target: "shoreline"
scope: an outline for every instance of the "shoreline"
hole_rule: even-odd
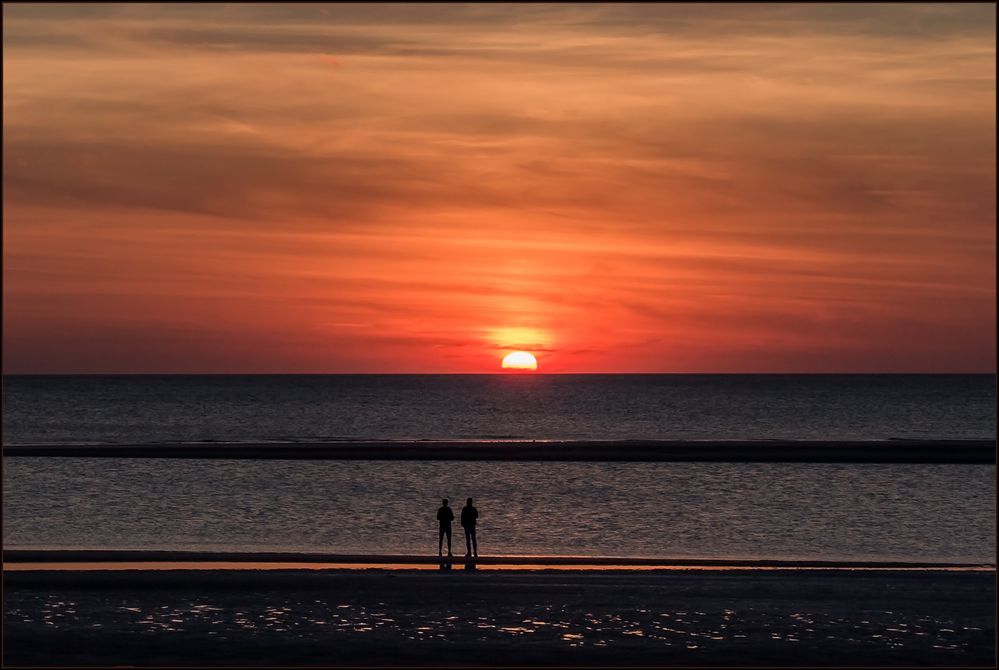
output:
[[[888,439],[855,441],[837,440],[711,440],[695,441],[661,440],[465,440],[353,441],[314,443],[276,443],[272,442],[220,443],[216,442],[76,445],[56,444],[34,445],[4,445],[1,452],[6,457],[160,458],[206,459],[354,460],[549,461],[662,462],[900,463],[921,464],[996,464],[997,440],[912,440]]]
[[[8,579],[12,574],[49,575],[60,573],[86,573],[90,575],[97,573],[168,573],[179,572],[292,573],[306,571],[333,573],[417,573],[438,572],[437,566],[422,564],[303,563],[149,562],[138,563],[118,562],[75,562],[71,563],[15,563],[4,565],[3,576]],[[863,572],[895,575],[905,573],[970,573],[995,572],[994,566],[945,567],[753,567],[731,566],[653,566],[611,565],[597,567],[573,564],[554,566],[535,564],[492,564],[475,568],[477,572],[509,572],[525,574],[616,574],[639,573],[712,572],[740,574],[767,573],[812,573]]]
[[[856,561],[744,559],[670,558],[572,556],[481,556],[470,561],[462,555],[440,557],[431,555],[350,554],[309,552],[235,552],[120,550],[56,550],[4,549],[3,555],[4,566],[26,564],[42,566],[49,564],[130,564],[141,570],[141,565],[149,563],[209,566],[213,564],[252,565],[268,564],[276,566],[295,564],[313,566],[361,566],[365,568],[437,566],[443,563],[460,566],[470,562],[478,566],[512,569],[561,569],[601,571],[611,569],[651,569],[800,570],[804,569],[851,570],[958,570],[995,571],[995,564],[982,563],[907,561]]]

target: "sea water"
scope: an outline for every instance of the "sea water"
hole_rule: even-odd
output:
[[[519,375],[27,376],[4,377],[3,444],[39,444],[278,441],[299,442],[401,439],[690,439],[872,440],[898,438],[923,439],[994,439],[996,427],[996,377],[992,375]]]
[[[994,465],[921,464],[320,461],[5,457],[4,462],[4,548],[156,549],[434,554],[437,547],[435,512],[443,496],[459,507],[472,496],[480,512],[479,542],[483,554],[975,562],[995,562],[996,471]],[[4,380],[4,444],[47,444],[272,441],[309,442],[350,439],[975,439],[995,439],[995,377],[991,375],[815,375],[785,376],[555,375],[525,376],[9,377]],[[455,552],[465,553],[456,524]]]

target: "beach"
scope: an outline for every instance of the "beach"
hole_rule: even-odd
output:
[[[993,570],[716,567],[635,570],[551,567],[438,571],[435,567],[395,569],[246,569],[153,570],[134,563],[132,569],[4,571],[4,665],[254,665],[652,665],[995,666],[995,574]]]

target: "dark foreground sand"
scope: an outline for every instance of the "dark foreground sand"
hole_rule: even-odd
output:
[[[475,573],[422,570],[236,570],[87,572],[38,570],[5,573],[3,661],[7,665],[660,665],[995,666],[995,572],[832,570],[509,571],[481,569]]]

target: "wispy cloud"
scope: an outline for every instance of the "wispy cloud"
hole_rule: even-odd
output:
[[[532,344],[547,370],[987,370],[995,367],[995,6],[987,4],[554,4],[11,5],[4,6],[4,352],[9,370],[489,370],[497,367],[496,347]],[[511,340],[490,335],[504,328],[531,328],[539,337]],[[147,343],[125,356],[112,343],[138,338]],[[213,359],[224,341],[242,343]]]

